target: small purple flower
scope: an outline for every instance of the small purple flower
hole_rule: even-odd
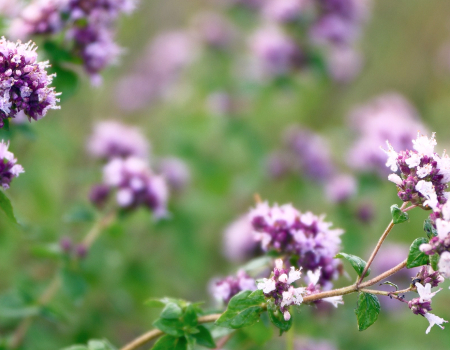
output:
[[[354,195],[355,195],[357,188],[357,184],[356,180],[353,176],[346,174],[339,174],[330,179],[326,184],[325,190],[327,199],[333,203],[341,203],[346,201]]]
[[[339,83],[347,83],[355,79],[360,72],[363,66],[363,61],[361,53],[354,48],[344,45],[338,45],[330,48],[327,52],[326,60],[328,68],[329,73],[333,79],[335,81]]]
[[[64,23],[61,11],[66,2],[65,0],[34,0],[21,11],[19,16],[12,21],[8,30],[9,36],[16,39],[24,40],[33,35],[46,34],[54,34],[59,32],[64,28]],[[16,0],[8,0],[12,2]]]
[[[230,46],[235,33],[231,23],[224,17],[215,12],[203,12],[194,17],[194,31],[199,40],[208,47],[215,49],[225,49]]]
[[[215,299],[226,305],[232,297],[242,291],[249,290],[253,291],[256,290],[256,284],[254,279],[249,276],[244,270],[239,270],[236,276],[229,276],[223,279],[213,282],[212,286],[210,287],[211,293]]]
[[[295,163],[298,167],[300,172],[313,180],[320,182],[324,181],[329,178],[334,172],[334,166],[331,157],[329,147],[325,139],[319,135],[314,133],[310,129],[294,126],[288,128],[284,135],[288,147],[294,155],[296,159]]]
[[[91,189],[90,193],[89,194],[89,198],[92,204],[98,208],[101,209],[104,207],[109,197],[111,190],[109,186],[102,184],[98,184],[100,185],[94,185]]]
[[[261,75],[271,77],[269,78],[285,75],[289,73],[300,65],[302,60],[301,50],[300,49],[292,38],[283,32],[282,28],[278,27],[275,25],[269,25],[260,28],[250,37],[250,44],[252,52]]]
[[[4,119],[14,118],[17,113],[22,111],[31,119],[38,120],[45,116],[49,109],[59,109],[60,107],[55,105],[59,101],[53,87],[50,87],[54,75],[48,75],[45,69],[49,67],[48,62],[37,62],[37,57],[36,48],[31,41],[24,45],[19,41],[15,43],[7,41],[4,37],[0,39],[0,127],[3,127]]]
[[[264,3],[263,9],[262,7],[263,16],[270,20],[278,22],[285,23],[292,22],[298,20],[310,4],[310,0],[269,0]]]
[[[167,216],[167,210],[168,188],[165,179],[161,176],[153,174],[145,161],[139,158],[133,157],[129,157],[124,159],[118,158],[113,159],[105,166],[103,174],[104,183],[116,191],[116,201],[119,207],[129,210],[142,206],[148,207],[153,213],[156,218]]]
[[[190,181],[190,172],[189,168],[185,162],[178,158],[174,157],[160,159],[157,169],[160,174],[164,176],[166,180],[169,187],[173,190],[179,192],[186,188]]]
[[[248,215],[244,215],[233,222],[224,230],[223,239],[223,251],[225,256],[231,261],[238,262],[242,262],[254,256],[260,246],[259,242],[255,241],[251,221]]]
[[[134,156],[147,159],[150,147],[147,140],[138,128],[129,126],[115,121],[103,121],[95,124],[93,133],[90,137],[87,144],[87,149],[91,155],[98,158],[111,159],[115,157],[123,157]]]
[[[18,159],[14,158],[14,154],[8,151],[9,143],[6,143],[2,140],[0,144],[0,157],[1,161],[0,166],[0,181],[1,185],[4,190],[8,189],[13,178],[24,172],[23,166],[17,164],[17,160]]]
[[[60,246],[63,252],[64,252],[67,254],[71,252],[73,247],[73,243],[71,239],[68,237],[63,237],[60,241]]]

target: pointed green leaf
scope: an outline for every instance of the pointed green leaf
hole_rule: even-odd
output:
[[[380,304],[378,299],[375,295],[368,293],[360,293],[357,305],[355,312],[357,318],[358,330],[362,331],[366,329],[372,325],[377,319],[380,311]]]
[[[280,329],[280,335],[284,332],[286,332],[292,327],[293,319],[292,317],[287,321],[284,320],[284,316],[282,312],[272,303],[271,303],[269,304],[268,305],[268,313],[270,321],[279,329]]]
[[[187,348],[187,341],[185,337],[174,337],[169,335],[165,335],[158,340],[151,349],[154,350],[186,350]]]
[[[350,263],[360,277],[366,265],[366,262],[362,259],[360,257],[344,253],[340,253],[335,256],[335,258],[343,258],[350,262]],[[370,268],[369,268],[364,277],[370,276],[369,275],[371,271]]]
[[[184,335],[184,329],[183,331],[184,323],[178,319],[170,319],[158,318],[153,324],[153,326],[159,329],[165,333],[166,333],[175,337],[180,337]]]
[[[183,322],[186,328],[189,329],[195,328],[198,324],[198,321],[196,309],[195,305],[189,304],[184,311],[183,318]]]
[[[208,329],[205,327],[201,325],[197,327],[199,331],[198,333],[192,334],[192,338],[193,336],[195,338],[197,343],[202,346],[213,349],[217,347],[212,336]]]
[[[420,245],[428,243],[428,239],[423,237],[421,237],[414,240],[414,241],[410,247],[409,253],[407,259],[407,263],[406,267],[408,268],[412,268],[428,264],[429,260],[429,256],[424,253],[420,250]]]
[[[236,329],[251,325],[258,321],[262,312],[264,311],[264,306],[265,298],[261,290],[253,292],[249,291],[243,291],[234,296],[230,301],[227,309],[215,323],[219,326]]]
[[[391,211],[392,219],[394,224],[399,224],[405,222],[409,220],[409,217],[407,212],[403,212],[398,206],[398,205],[395,204],[390,207]]]
[[[116,348],[112,346],[112,345],[109,341],[105,340],[90,340],[88,343],[88,349],[91,350],[116,350]]]
[[[18,224],[18,223],[14,215],[13,208],[10,201],[3,191],[0,190],[0,208],[5,214],[8,219],[12,222],[16,224]]]

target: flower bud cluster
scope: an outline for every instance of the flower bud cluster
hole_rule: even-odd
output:
[[[436,144],[434,132],[430,138],[419,134],[413,142],[413,146],[414,150],[408,150],[397,153],[391,145],[387,141],[388,150],[384,150],[388,156],[388,160],[386,164],[392,171],[400,173],[400,176],[396,173],[389,175],[388,179],[397,185],[399,198],[406,202],[410,201],[413,204],[431,207],[435,211],[439,211],[439,205],[446,204],[448,195],[445,191],[448,187],[447,183],[450,179],[450,158],[444,153],[442,157],[433,152]]]
[[[103,184],[96,185],[91,189],[90,198],[94,204],[101,209],[105,204],[114,190],[117,205],[124,210],[131,210],[141,206],[148,207],[154,214],[155,218],[164,217],[167,213],[168,187],[164,176],[156,175],[151,169],[147,160],[149,146],[148,142],[138,129],[124,125],[117,122],[108,121],[99,123],[95,126],[94,131],[88,142],[88,151],[94,156],[108,161],[103,170]]]
[[[430,284],[432,288],[437,287],[440,283],[444,282],[444,278],[439,271],[434,271],[432,267],[429,265],[424,265],[413,279],[414,280],[419,280],[423,285]]]
[[[8,189],[13,178],[24,172],[23,166],[17,164],[17,160],[18,159],[14,158],[14,154],[8,151],[9,143],[6,143],[2,140],[0,144],[0,157],[1,161],[0,166],[0,182],[3,189]]]
[[[85,258],[88,252],[88,249],[86,245],[82,243],[78,244],[74,244],[72,240],[68,237],[64,237],[60,240],[59,244],[61,249],[65,254],[81,259]]]
[[[248,275],[245,271],[239,270],[236,276],[229,276],[223,279],[214,282],[211,288],[211,293],[215,299],[226,305],[232,297],[242,291],[249,290],[253,291],[256,290],[256,285],[255,280]]]
[[[36,48],[31,41],[23,45],[20,41],[15,43],[8,41],[3,37],[0,40],[0,127],[3,127],[5,119],[14,118],[18,112],[22,111],[31,119],[38,120],[45,116],[49,109],[56,109],[61,108],[55,104],[59,102],[58,95],[50,85],[54,75],[48,75],[46,70],[49,66],[48,61],[44,62],[38,62],[37,57]]]
[[[257,284],[257,288],[263,291],[265,297],[271,299],[283,315],[285,320],[288,321],[291,317],[291,316],[288,310],[291,305],[300,305],[303,301],[303,296],[306,292],[305,288],[296,288],[290,285],[301,278],[301,271],[292,267],[288,270],[283,268],[283,262],[280,258],[275,261],[275,267],[269,279],[264,278],[262,281]]]
[[[426,335],[429,333],[433,325],[437,325],[444,330],[443,323],[449,322],[429,312],[432,310],[431,305],[431,300],[441,289],[431,293],[431,287],[432,287],[430,283],[426,283],[425,286],[423,284],[416,282],[415,285],[419,294],[419,298],[415,298],[408,302],[408,305],[414,314],[424,316],[428,320],[430,324],[426,331]]]
[[[344,231],[340,229],[330,229],[332,224],[323,220],[324,216],[318,217],[310,212],[302,213],[289,204],[281,206],[275,205],[271,208],[267,202],[257,204],[255,209],[251,210],[250,215],[254,231],[255,238],[261,242],[261,246],[264,251],[274,251],[285,256],[288,260],[295,259],[295,265],[300,266],[307,270],[315,271],[320,268],[321,272],[319,283],[323,288],[329,288],[332,280],[336,278],[339,274],[340,265],[339,261],[333,258],[339,251],[341,241],[340,236]]]

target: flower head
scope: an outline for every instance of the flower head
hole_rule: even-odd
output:
[[[46,69],[49,67],[48,62],[38,62],[37,57],[36,48],[31,41],[23,45],[19,40],[15,43],[8,41],[3,36],[0,40],[0,127],[3,127],[4,119],[14,118],[18,112],[22,111],[31,119],[38,120],[45,116],[49,109],[56,109],[61,108],[55,104],[59,102],[58,95],[50,85],[54,75],[48,75]]]
[[[432,326],[437,325],[442,329],[444,329],[445,328],[441,325],[444,323],[448,323],[449,322],[431,313],[427,313],[423,316],[429,321],[430,324],[426,331],[426,333],[427,335],[430,331],[432,327]]]
[[[237,294],[241,291],[248,290],[256,290],[255,280],[249,276],[244,270],[239,270],[236,276],[229,276],[223,279],[218,280],[214,282],[211,287],[211,292],[215,299],[226,304],[227,304],[232,297]]]
[[[6,143],[2,140],[0,144],[0,157],[1,161],[0,166],[0,183],[3,189],[8,189],[13,178],[24,172],[23,166],[17,164],[17,160],[18,159],[14,158],[14,154],[8,151],[9,143]]]

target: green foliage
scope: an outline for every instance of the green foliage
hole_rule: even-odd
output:
[[[109,341],[105,340],[89,340],[87,346],[83,345],[75,345],[62,349],[63,350],[117,350],[117,348],[112,345]]]
[[[375,295],[368,293],[360,293],[359,296],[357,306],[355,312],[357,319],[358,330],[362,331],[366,329],[372,325],[377,319],[380,312],[380,304],[378,299]]]
[[[62,268],[60,272],[60,276],[62,281],[62,288],[65,293],[72,299],[76,302],[83,298],[88,289],[88,285],[84,277],[82,276],[80,271],[67,266]]]
[[[215,343],[209,330],[205,327],[198,324],[198,317],[201,311],[197,304],[193,304],[179,299],[164,298],[162,299],[152,299],[146,302],[147,305],[153,307],[163,307],[159,318],[152,324],[157,328],[167,334],[156,343],[152,349],[193,349],[196,343],[209,348],[215,348]]]
[[[0,208],[6,216],[10,221],[16,224],[18,224],[18,223],[14,215],[13,209],[12,205],[10,201],[3,191],[0,190]]]
[[[398,206],[399,205],[395,204],[390,207],[392,218],[394,224],[399,224],[405,222],[409,220],[409,216],[407,212],[403,212]]]
[[[435,236],[437,236],[437,232],[433,225],[432,224],[430,219],[428,218],[425,220],[424,221],[423,228],[427,235],[429,239],[430,239]]]
[[[357,256],[344,253],[339,253],[334,257],[337,258],[343,258],[350,262],[351,265],[357,273],[359,277],[360,276],[361,276],[367,263],[364,260]],[[369,268],[366,273],[365,277],[369,276],[370,272],[371,272],[370,268]]]
[[[273,302],[269,303],[267,309],[270,321],[280,330],[280,335],[284,332],[286,332],[292,327],[293,319],[292,317],[287,321],[284,320],[284,316],[276,306]]]
[[[428,264],[429,262],[429,256],[425,254],[419,249],[422,244],[428,243],[428,239],[423,237],[422,237],[415,239],[411,246],[410,247],[409,253],[407,259],[407,263],[406,267],[408,268],[412,268]]]
[[[265,298],[261,289],[254,292],[250,291],[242,291],[233,297],[229,302],[227,309],[215,323],[219,326],[237,329],[251,325],[259,320],[261,314],[264,310],[264,306]]]

